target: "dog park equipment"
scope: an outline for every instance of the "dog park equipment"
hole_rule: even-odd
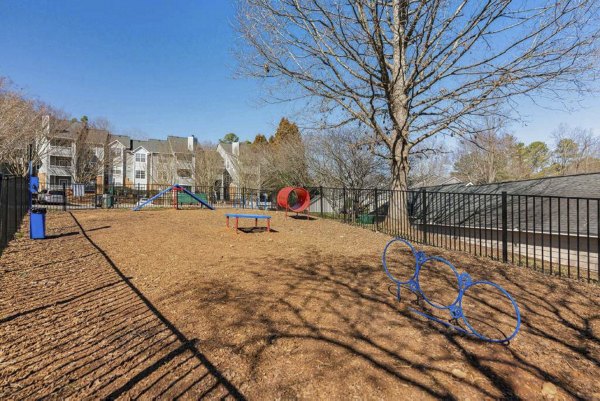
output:
[[[516,336],[520,329],[521,321],[520,311],[516,302],[510,294],[498,284],[488,281],[473,281],[468,273],[464,272],[459,274],[457,270],[449,261],[437,256],[427,257],[424,252],[416,250],[410,242],[399,237],[388,242],[383,251],[382,260],[384,270],[386,274],[396,285],[396,294],[398,301],[401,301],[401,287],[405,286],[412,292],[436,309],[449,312],[451,318],[448,322],[413,308],[408,307],[414,312],[424,317],[464,334],[471,335],[484,341],[495,343],[507,343]],[[514,309],[515,325],[514,331],[509,335],[499,338],[491,338],[478,332],[472,325],[463,309],[463,298],[467,291],[476,286],[488,286],[497,290],[510,301]],[[441,305],[430,300],[424,293],[419,281],[420,274],[424,264],[430,261],[438,261],[449,267],[457,281],[458,289],[458,294],[454,301],[447,305]],[[396,242],[406,245],[414,257],[415,267],[413,274],[408,280],[402,281],[396,278],[390,271],[387,265],[387,252],[391,245]],[[458,325],[461,319],[467,329]]]
[[[308,217],[308,209],[310,205],[310,197],[309,193],[306,189],[298,187],[285,187],[279,191],[277,197],[277,202],[280,207],[285,209],[286,218],[289,210],[296,213],[306,212],[306,216]]]
[[[258,219],[265,219],[267,226],[267,231],[270,232],[270,224],[271,216],[266,215],[248,214],[238,214],[233,213],[229,214],[225,214],[226,218],[226,224],[229,229],[230,225],[229,222],[230,218],[235,218],[235,229],[237,234],[239,223],[239,219],[242,218],[255,219],[255,226],[253,227],[258,227]]]
[[[214,210],[214,207],[209,204],[206,200],[186,189],[178,184],[176,184],[160,192],[156,195],[141,203],[135,206],[132,210],[134,211],[138,211],[170,191],[173,195],[173,204],[175,208],[177,208],[178,196],[179,191],[183,192],[188,195],[202,205],[206,207],[211,210]]]

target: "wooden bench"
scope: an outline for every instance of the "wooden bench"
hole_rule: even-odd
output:
[[[255,219],[255,226],[253,227],[258,227],[258,219],[266,219],[267,227],[267,231],[270,232],[270,222],[271,216],[266,215],[246,214],[225,214],[226,218],[227,227],[229,228],[230,227],[229,222],[230,218],[235,218],[235,224],[236,234],[239,226],[239,219],[242,218]]]

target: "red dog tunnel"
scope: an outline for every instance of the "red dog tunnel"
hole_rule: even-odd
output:
[[[277,204],[281,207],[287,210],[290,210],[297,213],[301,212],[307,209],[310,205],[310,197],[309,193],[306,189],[297,187],[285,187],[278,192],[277,199]]]

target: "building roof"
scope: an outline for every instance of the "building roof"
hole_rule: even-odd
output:
[[[132,150],[142,147],[151,153],[172,153],[170,146],[167,140],[153,139],[147,140],[132,140]]]
[[[581,174],[514,181],[501,182],[497,183],[478,185],[455,184],[451,185],[430,186],[426,188],[428,191],[441,192],[473,193],[488,194],[500,193],[505,191],[509,194],[522,195],[555,196],[590,198],[600,198],[600,172],[596,173]]]
[[[222,146],[220,147],[228,154],[233,156],[232,143],[222,142],[220,142],[218,146]],[[239,142],[240,153],[241,152],[250,145],[251,144],[249,144],[245,142]]]
[[[167,140],[170,145],[171,149],[173,153],[190,153],[190,150],[188,148],[188,138],[184,137],[168,136]]]
[[[507,191],[507,222],[509,230],[544,232],[549,231],[574,234],[598,235],[600,206],[600,173],[591,173],[480,185],[448,185],[426,188],[428,223],[437,225],[496,228],[501,226],[502,214],[502,192]],[[413,216],[421,216],[423,195],[420,191],[412,191],[407,194],[407,200]]]
[[[417,188],[436,187],[455,184],[460,184],[465,185],[465,183],[462,183],[458,178],[454,177],[432,177],[427,179],[426,179],[415,184],[410,188]]]
[[[117,141],[122,145],[127,148],[129,148],[131,139],[129,136],[111,134],[110,142]]]
[[[86,139],[85,139],[87,143],[98,144],[104,144],[108,142],[109,136],[110,135],[108,131],[91,128],[88,131]]]
[[[61,120],[56,122],[57,126],[59,124],[64,126],[57,129],[57,130],[50,133],[50,137],[55,138],[61,138],[73,140],[77,140],[79,134],[83,129],[83,123],[79,122],[80,121],[74,122]],[[85,142],[93,144],[103,144],[107,142],[110,135],[108,131],[94,128],[89,128],[87,132],[87,137],[85,138]]]

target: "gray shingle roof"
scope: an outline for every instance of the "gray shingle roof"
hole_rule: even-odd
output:
[[[598,235],[600,211],[600,173],[593,173],[531,180],[517,181],[474,186],[454,185],[426,188],[427,219],[430,224],[449,226],[485,227],[494,228],[502,226],[501,193],[507,191],[507,217],[508,229],[534,232],[558,232],[585,235]],[[408,192],[409,213],[417,222],[422,218],[422,194],[419,190]]]
[[[576,175],[552,177],[515,181],[503,182],[490,184],[465,186],[464,184],[458,184],[426,187],[426,190],[440,192],[475,193],[500,193],[505,191],[509,194],[550,196],[580,197],[585,198],[600,198],[600,172],[598,173],[580,174]]]
[[[111,134],[110,142],[114,141],[115,140],[122,144],[124,146],[128,149],[130,145],[130,140],[132,139],[128,136],[122,135],[117,135]]]
[[[190,152],[188,148],[188,138],[171,136],[168,136],[167,140],[169,143],[171,147],[173,153],[188,153]]]

